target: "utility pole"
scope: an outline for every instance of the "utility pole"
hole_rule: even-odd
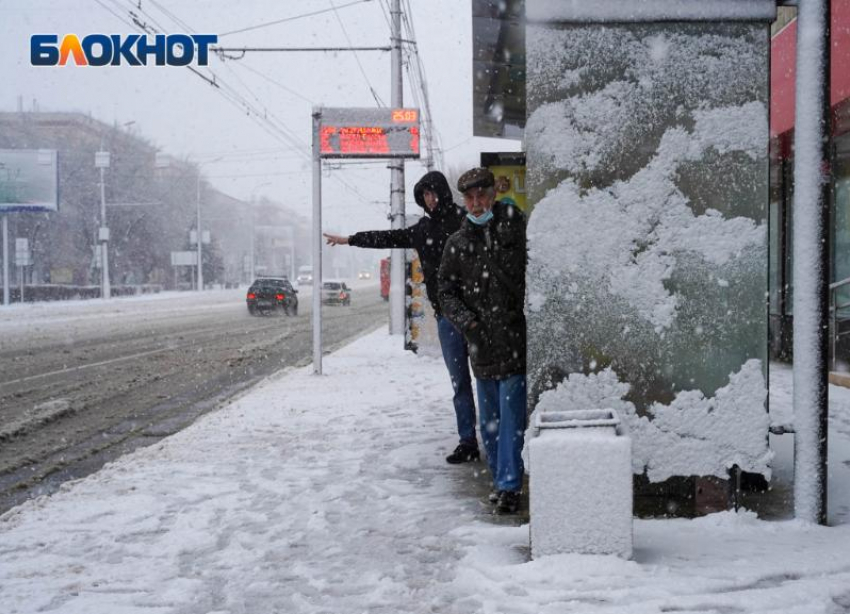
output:
[[[391,256],[390,281],[390,334],[404,334],[405,290],[405,251],[401,249],[393,249]],[[391,106],[396,109],[403,107],[403,89],[401,43],[401,11],[400,0],[392,0],[391,17],[392,26],[391,41]],[[390,162],[391,174],[391,229],[400,229],[405,227],[405,206],[404,199],[405,191],[404,160],[398,159]]]
[[[794,275],[794,324],[793,328],[794,374],[795,466],[794,497],[796,518],[819,524],[827,524],[828,363],[830,255],[829,236],[829,215],[832,185],[830,177],[832,160],[830,78],[831,0],[807,0],[799,3],[797,26],[797,63],[794,180],[795,184],[793,261]]]
[[[6,213],[0,213],[0,218],[2,218],[2,248],[3,270],[3,305],[9,305],[10,303],[9,259],[8,240],[8,217]]]
[[[313,372],[317,375],[322,375],[322,313],[321,294],[323,273],[322,272],[322,230],[321,201],[322,197],[321,182],[322,161],[320,154],[320,127],[322,112],[322,107],[314,107],[312,113],[312,143],[313,165],[312,181],[313,221],[312,257],[313,285],[312,303],[313,353]]]
[[[201,226],[201,170],[199,164],[198,168],[197,183],[197,229],[196,233],[197,245],[197,291],[202,292],[203,290],[202,249],[203,240]]]
[[[249,274],[249,284],[253,282],[256,278],[255,269],[255,261],[256,257],[255,252],[255,231],[254,208],[255,204],[253,195],[249,206],[250,217],[250,251]]]
[[[108,255],[109,230],[107,226],[106,213],[105,184],[105,169],[110,167],[110,153],[102,150],[95,153],[95,165],[100,171],[100,194],[101,198],[100,209],[100,213],[101,227],[99,228],[98,237],[100,242],[101,256],[101,299],[109,299],[111,296],[111,290],[109,274]]]

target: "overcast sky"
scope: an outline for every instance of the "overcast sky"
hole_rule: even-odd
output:
[[[312,105],[377,107],[371,88],[385,105],[390,104],[390,54],[385,52],[335,53],[249,53],[243,59],[223,62],[214,56],[209,66],[223,88],[214,88],[184,67],[76,67],[38,68],[30,66],[30,36],[35,33],[74,34],[140,32],[126,22],[131,10],[162,32],[217,33],[222,46],[384,46],[389,45],[388,0],[140,0],[115,0],[0,0],[0,54],[4,85],[0,93],[0,111],[15,111],[20,95],[28,111],[36,99],[41,111],[81,111],[110,124],[114,122],[148,139],[169,154],[201,161],[206,175],[218,189],[242,199],[262,195],[286,201],[309,217],[312,199],[309,153]],[[477,166],[480,151],[516,151],[518,141],[473,138],[471,98],[471,5],[467,0],[408,0],[428,83],[435,126],[441,138],[447,168]],[[388,227],[389,172],[384,161],[327,172],[323,181],[325,228],[347,233],[362,229]],[[244,98],[266,115],[275,127],[251,118],[222,93]],[[408,211],[420,211],[412,203],[412,185],[426,170],[420,162],[407,162]],[[228,32],[318,11],[322,13],[240,33]],[[406,72],[405,105],[415,106]]]

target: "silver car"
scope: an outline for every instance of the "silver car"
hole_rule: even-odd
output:
[[[322,303],[329,305],[333,304],[349,306],[351,302],[351,291],[344,281],[337,280],[328,280],[323,282],[322,287]]]

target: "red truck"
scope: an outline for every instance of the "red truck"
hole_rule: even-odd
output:
[[[380,262],[380,292],[382,297],[385,301],[389,301],[390,281],[390,259],[382,259]]]

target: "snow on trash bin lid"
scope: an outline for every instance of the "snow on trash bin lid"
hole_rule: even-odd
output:
[[[612,427],[616,429],[620,424],[620,418],[616,411],[611,409],[588,409],[582,410],[547,411],[540,412],[537,416],[535,427],[539,429],[556,428]]]

